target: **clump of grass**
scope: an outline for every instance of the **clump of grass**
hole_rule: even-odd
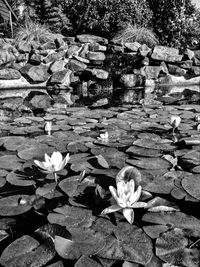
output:
[[[16,33],[15,43],[18,44],[19,42],[23,42],[26,44],[30,44],[34,42],[38,44],[43,44],[51,40],[54,36],[54,34],[52,33],[47,25],[38,23],[39,22],[27,21],[26,20],[25,25],[20,26],[17,32]]]
[[[122,43],[129,42],[137,42],[141,44],[145,44],[151,47],[156,46],[154,45],[158,44],[158,40],[156,36],[153,32],[153,31],[144,27],[140,27],[136,25],[133,25],[129,23],[129,24],[124,27],[121,31],[119,31],[113,39],[113,40],[118,41],[122,40],[124,42]]]

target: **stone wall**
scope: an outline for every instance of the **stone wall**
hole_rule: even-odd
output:
[[[193,51],[187,48],[182,54],[178,49],[157,45],[153,49],[135,42],[120,43],[116,42],[110,42],[106,39],[101,37],[84,34],[73,37],[61,37],[39,46],[32,44],[26,44],[22,43],[15,47],[10,40],[0,40],[0,99],[19,96],[23,98],[27,97],[32,92],[36,91],[42,93],[47,93],[54,101],[62,99],[61,102],[71,105],[78,98],[82,97],[97,100],[98,95],[102,98],[111,94],[116,94],[117,90],[132,89],[137,87],[148,86],[154,87],[157,84],[177,84],[200,83],[200,50]]]

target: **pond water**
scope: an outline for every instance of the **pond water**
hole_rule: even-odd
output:
[[[135,92],[129,90],[118,98],[122,101],[120,105],[114,105],[107,108],[69,107],[49,108],[44,116],[26,116],[13,118],[8,121],[0,120],[0,238],[1,248],[0,265],[5,266],[76,266],[138,266],[182,266],[195,267],[200,266],[200,215],[200,117],[199,90],[186,87],[178,91],[171,87],[163,96],[159,87],[156,92],[139,88]],[[134,209],[134,221],[131,225],[126,219],[124,209],[108,214],[101,214],[104,209],[116,203],[109,190],[110,186],[116,187],[116,178],[126,165],[138,170],[140,178],[136,178],[134,170],[125,174],[127,180],[133,179],[136,187],[141,186],[142,192],[139,200],[148,203],[142,208],[141,203]],[[69,154],[70,158],[57,173],[57,179],[52,171],[43,171],[34,161],[48,162],[47,153],[50,157],[54,151],[59,151],[64,157]],[[171,121],[172,116],[180,117],[181,121],[177,128],[172,128]],[[49,134],[45,130],[45,122],[51,122],[52,128]]]

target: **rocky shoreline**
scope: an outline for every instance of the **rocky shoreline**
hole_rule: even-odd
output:
[[[7,99],[14,98],[20,99],[23,104],[31,101],[36,103],[36,109],[41,108],[46,105],[61,104],[68,106],[73,105],[77,99],[84,98],[88,98],[95,102],[100,99],[100,105],[106,105],[108,102],[108,95],[118,94],[119,90],[123,91],[130,89],[134,91],[136,87],[151,87],[151,93],[160,85],[166,92],[173,86],[178,87],[181,85],[197,85],[195,91],[199,93],[200,75],[200,50],[194,50],[186,49],[182,54],[178,49],[157,45],[151,48],[144,44],[142,45],[136,42],[109,41],[102,37],[86,34],[82,34],[75,37],[66,37],[60,36],[42,45],[34,43],[26,43],[22,42],[17,45],[13,45],[13,40],[0,39],[0,102],[5,103]],[[25,109],[31,106],[25,105]],[[178,92],[178,88],[173,93]]]

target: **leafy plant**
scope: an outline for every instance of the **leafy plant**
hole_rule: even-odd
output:
[[[151,13],[145,0],[141,1],[135,0],[134,1],[128,0],[123,1],[121,0],[97,0],[67,0],[63,6],[64,12],[69,19],[73,27],[73,33],[91,33],[99,35],[110,38],[120,29],[127,23],[136,23],[142,26],[146,26],[150,23]]]
[[[53,35],[55,35],[52,33],[47,25],[41,24],[37,22],[30,21],[26,21],[25,25],[20,26],[17,32],[16,33],[15,43],[17,44],[21,42],[23,42],[27,44],[30,44],[31,42],[35,42],[39,44],[42,44],[53,39]]]
[[[191,17],[195,11],[195,6],[193,5],[191,0],[185,1],[180,0],[174,1],[173,0],[167,1],[163,0],[159,1],[153,0],[148,0],[149,5],[151,10],[152,10],[153,14],[152,20],[155,33],[158,37],[161,44],[166,45],[178,47],[184,46],[187,42],[187,20],[191,18]]]
[[[144,27],[136,26],[138,25],[133,25],[129,23],[129,24],[125,26],[122,30],[119,31],[113,39],[116,40],[121,40],[124,42],[122,43],[129,42],[138,42],[141,44],[146,44],[150,47],[152,47],[157,44],[158,44],[158,40],[156,36],[153,31],[148,29]]]

